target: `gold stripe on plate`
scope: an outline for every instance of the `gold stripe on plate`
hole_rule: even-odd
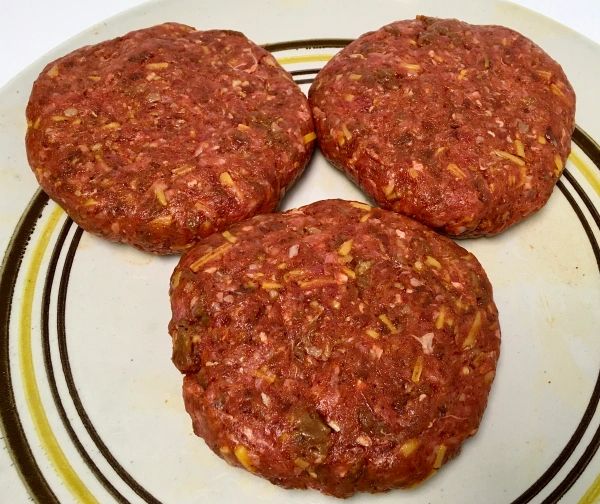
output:
[[[99,502],[88,489],[69,462],[52,429],[42,403],[33,362],[32,345],[32,309],[37,280],[41,269],[41,264],[52,235],[64,213],[61,207],[56,207],[52,212],[33,250],[31,262],[26,273],[20,320],[19,359],[27,406],[36,431],[42,446],[57,473],[63,480],[66,486],[81,503],[98,504]]]
[[[333,56],[332,54],[317,54],[313,55],[302,55],[285,57],[277,58],[277,62],[282,65],[289,64],[307,62],[326,62],[330,60]]]
[[[579,501],[578,504],[597,504],[600,500],[600,473],[591,485],[586,492]]]
[[[600,182],[596,176],[592,172],[592,171],[579,155],[573,152],[570,153],[569,159],[576,167],[582,174],[590,184],[599,197],[600,195]]]

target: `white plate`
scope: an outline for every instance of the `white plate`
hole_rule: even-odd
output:
[[[46,62],[77,47],[165,21],[178,21],[202,28],[240,29],[256,42],[268,45],[306,91],[318,68],[347,40],[396,19],[413,17],[420,13],[509,26],[532,38],[562,64],[578,95],[577,131],[568,167],[548,205],[532,218],[496,238],[460,242],[479,257],[494,286],[503,332],[502,353],[488,408],[478,434],[465,444],[463,453],[430,480],[415,489],[354,497],[353,502],[508,503],[574,501],[590,504],[600,493],[600,456],[595,454],[600,443],[600,309],[600,149],[592,138],[600,139],[600,108],[595,96],[599,85],[600,48],[570,30],[522,8],[503,2],[486,3],[486,9],[474,9],[475,3],[464,1],[263,0],[250,2],[180,0],[151,3],[128,12],[74,38],[25,71],[0,92],[0,188],[0,250],[6,249],[0,280],[0,403],[6,451],[0,451],[0,475],[19,470],[27,492],[40,502],[224,503],[338,502],[315,491],[285,491],[221,461],[193,433],[180,396],[181,377],[170,361],[168,279],[177,259],[155,257],[84,234],[38,188],[26,162],[24,109],[33,80]],[[283,209],[329,197],[363,199],[362,194],[317,153],[304,177],[285,199]],[[22,502],[26,493],[19,483],[2,488],[2,502]]]

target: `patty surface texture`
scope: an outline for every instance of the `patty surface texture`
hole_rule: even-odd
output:
[[[463,441],[476,432],[484,411],[499,354],[500,331],[490,283],[476,258],[449,239],[404,216],[361,203],[329,199],[284,213],[257,216],[204,239],[182,257],[171,278],[172,319],[169,328],[173,341],[173,362],[185,376],[183,390],[186,408],[192,418],[194,430],[217,455],[283,487],[312,488],[343,498],[358,492],[378,492],[419,483],[457,454]]]
[[[398,21],[360,37],[337,54],[319,73],[310,89],[309,96],[321,149],[328,159],[347,174],[382,207],[408,215],[446,234],[463,237],[497,234],[539,209],[545,204],[562,172],[570,150],[571,137],[574,127],[575,95],[561,67],[539,47],[522,35],[506,27],[474,25],[451,19],[441,19],[419,16],[414,20]]]
[[[198,31],[185,25],[166,23],[77,50],[48,64],[35,82],[27,109],[28,129],[26,143],[29,162],[42,188],[84,229],[111,240],[128,243],[147,251],[164,254],[181,252],[202,237],[256,214],[274,210],[283,194],[304,169],[312,150],[313,126],[307,100],[288,74],[269,53],[238,32],[222,30]]]

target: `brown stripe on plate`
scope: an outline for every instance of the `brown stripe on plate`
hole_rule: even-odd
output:
[[[323,38],[325,39],[312,39],[288,41],[282,42],[262,44],[262,47],[270,52],[277,52],[286,50],[301,49],[310,49],[333,48],[342,48],[349,44],[354,39],[340,38],[335,38],[329,39]]]
[[[140,497],[150,504],[161,504],[161,502],[132,477],[117,460],[99,435],[85,409],[81,400],[74,381],[69,360],[65,320],[68,285],[73,262],[83,231],[79,226],[73,236],[65,258],[59,284],[57,307],[57,332],[59,351],[63,371],[69,393],[79,417],[89,435],[98,449],[120,478]]]
[[[11,376],[11,365],[9,351],[9,335],[12,304],[17,278],[27,246],[45,206],[48,202],[48,196],[39,189],[35,194],[25,210],[13,233],[5,254],[0,272],[0,343],[0,388],[3,392],[3,397],[0,403],[0,418],[4,437],[12,459],[21,474],[30,494],[36,497],[39,502],[51,504],[59,504],[59,501],[47,482],[34,457],[22,425],[16,405]]]
[[[51,355],[49,336],[49,316],[51,300],[51,293],[59,259],[62,249],[73,223],[72,218],[66,218],[53,249],[46,275],[42,295],[41,320],[41,331],[45,370],[52,397],[64,427],[78,452],[90,470],[110,494],[121,504],[131,504],[128,500],[117,490],[103,474],[85,449],[74,430],[68,418],[60,396],[56,382]]]

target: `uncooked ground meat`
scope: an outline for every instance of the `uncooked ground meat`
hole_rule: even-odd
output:
[[[26,145],[29,161],[41,186],[84,229],[112,240],[124,242],[155,253],[177,253],[189,247],[198,239],[242,219],[274,209],[287,188],[298,178],[311,154],[314,134],[307,100],[288,74],[269,53],[238,32],[221,30],[202,31],[169,22],[77,50],[47,65],[35,82],[27,109],[28,128]]]
[[[500,331],[490,283],[475,257],[451,241],[407,217],[360,203],[329,199],[281,214],[261,215],[232,226],[227,232],[207,237],[182,257],[171,278],[172,318],[169,329],[173,339],[173,361],[184,374],[184,400],[195,430],[216,454],[283,487],[312,488],[343,498],[360,491],[379,492],[420,482],[457,454],[463,441],[476,432],[486,404],[499,353]]]
[[[568,157],[574,124],[575,95],[561,67],[537,45],[518,33],[505,27],[472,25],[456,20],[420,17],[414,20],[398,21],[360,37],[335,56],[318,75],[309,93],[321,149],[331,162],[349,175],[381,206],[413,217],[432,227],[454,236],[493,235],[520,221],[543,206],[548,199]]]

